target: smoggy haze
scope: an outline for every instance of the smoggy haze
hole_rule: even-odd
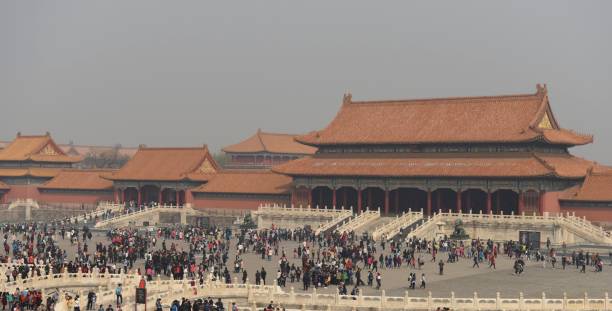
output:
[[[345,90],[350,90],[355,100],[504,94],[534,92],[536,83],[547,83],[553,109],[561,126],[596,135],[591,146],[575,148],[573,153],[612,165],[612,25],[610,1],[508,1],[504,4],[490,1],[407,2],[357,1],[244,1],[239,3],[192,1],[35,1],[7,0],[0,2],[0,140],[11,140],[18,131],[30,134],[50,132],[58,142],[73,141],[78,144],[110,144],[164,146],[184,146],[209,144],[214,150],[250,136],[258,127],[268,131],[299,133],[322,128],[335,116]]]

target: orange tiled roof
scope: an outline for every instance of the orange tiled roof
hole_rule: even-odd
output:
[[[612,168],[609,167],[595,166],[589,172],[582,185],[570,188],[565,191],[560,198],[561,200],[580,201],[612,201]]]
[[[270,171],[221,171],[205,184],[193,190],[193,192],[210,193],[231,193],[254,194],[280,194],[287,193],[291,183],[291,177],[274,173]]]
[[[25,161],[29,160],[37,162],[58,162],[73,163],[81,161],[81,157],[68,156],[62,149],[57,146],[48,133],[46,135],[28,136],[23,136],[18,133],[17,137],[9,144],[4,149],[0,150],[0,161]]]
[[[544,162],[551,170],[555,171],[555,174],[560,177],[571,178],[581,178],[586,176],[589,170],[595,163],[591,161],[578,157],[570,155],[564,154],[536,154],[536,157]]]
[[[107,179],[103,178],[103,176],[107,177],[113,172],[108,170],[64,170],[60,172],[52,179],[47,182],[44,185],[37,187],[41,189],[68,189],[91,190],[102,190],[111,189],[113,185],[113,182]]]
[[[128,162],[120,169],[108,178],[112,180],[136,180],[167,181],[186,180],[205,181],[218,171],[218,166],[210,154],[207,146],[196,148],[140,148]]]
[[[345,95],[342,106],[336,116],[328,126],[322,130],[296,137],[297,141],[311,146],[369,144],[398,144],[500,142],[524,142],[541,140],[556,144],[575,145],[590,143],[592,136],[578,134],[561,129],[555,119],[550,108],[546,87],[538,85],[536,94],[496,96],[383,101],[353,101],[350,94]]]
[[[259,153],[263,152],[285,154],[300,154],[300,155],[315,154],[316,148],[299,143],[294,140],[296,135],[273,133],[266,133],[258,130],[254,135],[239,143],[228,146],[222,149],[224,152],[233,153]]]
[[[313,157],[308,157],[292,161],[273,167],[272,171],[292,176],[377,176],[400,177],[521,177],[554,176],[572,178],[580,178],[577,173],[583,164],[581,160],[571,157],[564,159],[557,159],[554,166],[533,154],[514,155],[510,154],[490,155],[451,154],[422,154],[418,155],[410,154],[361,154],[339,155],[324,155],[320,154]],[[576,168],[565,170],[564,166],[576,165]]]
[[[0,168],[0,177],[22,177],[27,176],[48,178],[56,176],[63,168]]]

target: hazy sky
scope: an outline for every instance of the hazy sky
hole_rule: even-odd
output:
[[[72,140],[78,144],[110,144],[162,146],[195,146],[206,143],[214,149],[239,141],[261,128],[267,131],[299,133],[323,128],[336,115],[344,91],[350,90],[355,100],[533,93],[536,83],[547,83],[554,112],[561,126],[596,135],[594,145],[574,149],[574,153],[612,165],[612,17],[612,1],[397,1],[218,1],[38,1],[4,0],[0,2],[0,140],[10,140],[19,131],[30,134],[50,131],[59,143]]]

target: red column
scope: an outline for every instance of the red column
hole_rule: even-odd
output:
[[[518,214],[521,215],[524,211],[524,195],[523,191],[519,191],[518,206]]]
[[[180,205],[180,190],[176,189],[175,193],[176,197],[176,205]]]
[[[115,188],[114,191],[114,199],[115,203],[119,203],[119,198],[118,189]]]
[[[122,194],[122,203],[124,203],[125,205],[126,201],[126,189],[122,189],[120,190]]]
[[[336,192],[336,188],[333,188],[332,191],[332,209],[335,209],[336,208],[337,198]]]
[[[309,187],[308,190],[308,206],[311,207],[312,207],[312,188]]]
[[[358,189],[357,192],[357,213],[361,213],[362,209],[362,189]]]
[[[457,190],[456,208],[456,212],[459,213],[460,213],[462,208],[461,207],[461,190]]]
[[[487,192],[486,213],[488,214],[491,214],[492,210],[492,195],[489,189]]]
[[[137,203],[139,207],[141,204],[141,199],[142,201],[141,194],[141,189],[139,188],[137,188]]]
[[[428,189],[427,192],[427,201],[426,214],[427,216],[431,216],[432,214],[432,194],[430,189]]]
[[[294,192],[296,192],[295,188],[292,188],[290,195],[291,196],[290,198],[290,202],[292,208],[295,204],[295,199],[296,193]]]
[[[438,213],[441,209],[441,197],[440,192],[442,191],[438,191],[436,194],[437,200],[436,209]]]
[[[385,190],[385,195],[384,210],[384,214],[387,215],[389,214],[389,192],[386,188]]]
[[[538,206],[539,214],[542,215],[543,215],[544,211],[544,199],[543,197],[545,193],[544,189],[539,192],[538,202]]]
[[[367,192],[367,197],[368,195],[367,201],[367,205],[366,207],[370,209],[372,208],[372,200],[371,202],[372,194],[372,188],[369,188]]]
[[[160,187],[158,195],[158,204],[160,204],[161,206],[162,202],[162,190]]]

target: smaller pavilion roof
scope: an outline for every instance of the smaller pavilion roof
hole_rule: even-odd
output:
[[[612,167],[596,165],[590,169],[584,181],[581,185],[572,187],[568,189],[561,195],[560,200],[575,201],[585,201],[589,202],[606,201],[612,201]]]
[[[237,171],[226,170],[217,174],[205,184],[191,191],[201,193],[230,193],[253,194],[282,194],[287,193],[292,181],[291,177],[275,173],[268,170],[264,171]]]
[[[9,190],[10,188],[9,186],[1,181],[0,182],[0,190]]]
[[[206,181],[220,169],[209,152],[207,146],[202,147],[188,148],[140,148],[128,162],[120,169],[107,178],[111,180],[152,181],[176,181],[183,180]]]
[[[59,172],[63,170],[62,168],[0,168],[0,177],[23,177],[28,176],[35,177],[50,178],[56,176]]]
[[[301,144],[295,141],[294,139],[297,135],[288,134],[272,133],[262,132],[259,128],[258,131],[253,135],[239,143],[228,146],[222,149],[225,153],[261,153],[265,152],[269,153],[290,154],[307,155],[316,153],[317,148]]]
[[[86,190],[107,190],[112,188],[113,182],[104,178],[113,173],[109,170],[78,170],[64,170],[58,173],[55,177],[37,188],[42,189],[63,189]]]
[[[44,162],[75,163],[81,161],[82,157],[69,156],[54,142],[49,133],[42,135],[25,136],[18,133],[16,138],[2,150],[0,150],[0,161],[25,161]]]

